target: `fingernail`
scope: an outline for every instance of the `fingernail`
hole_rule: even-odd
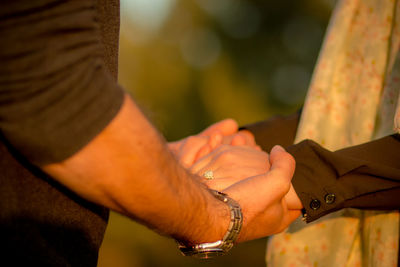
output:
[[[274,150],[281,151],[286,151],[283,147],[279,145],[275,145],[272,149],[271,152]]]

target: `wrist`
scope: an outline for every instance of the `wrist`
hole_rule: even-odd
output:
[[[210,219],[211,224],[209,229],[214,229],[213,233],[210,235],[209,240],[203,240],[206,242],[214,242],[220,240],[222,240],[228,229],[230,224],[231,218],[231,213],[230,208],[227,204],[222,201],[218,199],[211,193],[210,194],[213,199],[212,205],[212,211],[210,210]]]
[[[197,230],[193,230],[193,235],[189,242],[190,245],[195,244],[213,242],[220,240],[222,240],[226,232],[229,227],[230,221],[230,211],[229,206],[225,203],[215,198],[208,188],[206,190],[205,204],[205,208],[204,210],[205,216],[198,216],[198,214],[195,214],[197,223],[198,221]]]
[[[212,242],[197,243],[188,245],[183,243],[180,243],[179,247],[182,253],[186,256],[192,256],[198,258],[209,258],[217,256],[225,255],[234,245],[239,235],[240,231],[242,227],[243,219],[240,206],[237,202],[224,193],[215,190],[211,190],[214,197],[223,203],[225,203],[229,210],[230,219],[228,227],[223,237],[222,238]]]

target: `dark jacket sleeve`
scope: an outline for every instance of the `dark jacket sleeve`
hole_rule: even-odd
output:
[[[103,58],[104,51],[101,36],[97,6],[95,0],[79,1],[57,1],[53,0],[21,1],[4,1],[0,10],[0,129],[7,142],[30,161],[36,164],[44,164],[60,161],[74,154],[98,134],[116,115],[122,103],[123,93],[105,65]]]
[[[254,135],[256,142],[263,150],[268,152],[277,144],[282,146],[287,147],[293,144],[295,137],[300,117],[300,111],[291,115],[283,116],[280,115],[274,116],[266,120],[246,125],[240,128],[249,130]]]
[[[342,208],[379,209],[391,210],[400,208],[400,140],[399,135],[392,135],[367,143],[332,152],[327,150],[310,140],[306,140],[298,144],[287,147],[288,152],[292,154],[296,161],[296,170],[292,182],[295,189],[304,207],[307,222],[310,222],[322,216]],[[274,125],[270,120],[256,126],[252,125],[244,126],[255,135],[256,140],[266,140],[262,148],[269,152],[272,147],[273,143],[287,145],[288,139],[284,131],[274,140],[274,135],[268,135],[269,132],[273,131]],[[278,125],[278,129],[292,129],[293,127]],[[296,124],[296,120],[286,120],[287,125]],[[288,136],[294,136],[292,131]],[[280,118],[279,123],[285,121]],[[264,128],[259,125],[269,126]]]
[[[296,192],[301,200],[307,215],[305,219],[309,222],[331,212],[344,208],[376,209],[383,210],[400,209],[400,140],[398,135],[394,135],[360,145],[332,152],[325,149],[313,141],[306,140],[288,148],[288,152],[296,158],[296,170],[292,182]]]

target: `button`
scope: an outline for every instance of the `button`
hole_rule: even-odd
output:
[[[330,194],[325,195],[325,201],[327,204],[331,204],[335,202],[336,198],[335,194],[332,193]]]
[[[319,209],[321,204],[319,200],[317,199],[313,199],[310,203],[310,208],[314,210],[315,210]]]

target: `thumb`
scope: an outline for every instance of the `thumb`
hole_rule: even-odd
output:
[[[276,144],[271,151],[270,156],[270,162],[271,166],[270,170],[267,174],[268,178],[272,180],[276,185],[279,189],[279,187],[283,190],[285,194],[289,191],[290,187],[290,182],[293,176],[295,168],[295,161],[293,157],[287,152],[286,152],[284,148]]]

